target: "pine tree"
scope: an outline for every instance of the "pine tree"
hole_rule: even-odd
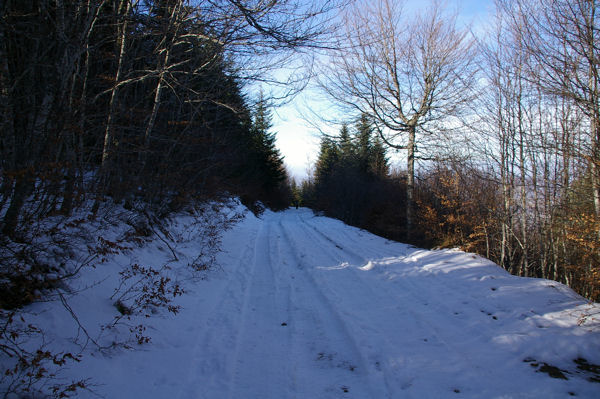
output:
[[[371,151],[371,155],[369,161],[369,171],[375,176],[382,179],[388,177],[389,173],[389,166],[388,159],[386,156],[386,149],[383,144],[380,138],[378,137],[374,141]]]
[[[297,208],[298,208],[298,206],[302,205],[302,194],[301,187],[298,186],[295,179],[291,177],[290,186],[291,192],[293,205]]]
[[[326,185],[340,159],[340,152],[336,144],[328,137],[323,137],[321,141],[319,154],[316,165],[315,174],[316,185],[321,187]]]
[[[287,179],[287,173],[284,166],[283,159],[275,144],[276,137],[274,133],[270,131],[272,127],[272,116],[265,102],[262,91],[261,92],[254,112],[251,132],[252,138],[252,156],[254,163],[255,176],[262,187],[262,195],[266,196],[262,199],[269,205],[278,208],[287,203],[287,199],[283,198],[283,188]]]
[[[315,183],[312,187],[314,191],[314,204],[315,208],[322,210],[329,216],[341,219],[347,223],[357,225],[365,223],[373,209],[379,202],[380,198],[371,196],[372,193],[383,188],[383,183],[388,174],[388,166],[384,147],[378,139],[372,140],[373,130],[368,115],[362,115],[355,124],[352,135],[347,124],[343,125],[337,138],[323,137],[315,171]]]
[[[259,96],[259,100],[258,100],[254,114],[253,127],[255,131],[259,134],[272,139],[274,135],[269,132],[272,127],[272,116],[270,111],[265,103],[264,95],[261,89]]]
[[[370,164],[372,163],[373,149],[371,143],[371,137],[373,132],[371,122],[367,114],[363,113],[360,117],[356,124],[356,149],[357,165],[360,172],[365,174],[370,172]]]
[[[338,142],[339,142],[339,146],[340,158],[347,160],[354,158],[355,154],[355,150],[349,130],[347,124],[343,124],[340,130]]]

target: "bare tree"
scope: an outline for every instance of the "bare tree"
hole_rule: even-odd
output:
[[[367,4],[360,4],[347,14],[345,34],[338,44],[340,50],[332,54],[330,65],[319,85],[334,99],[359,112],[371,115],[377,126],[382,139],[388,146],[407,151],[407,185],[406,210],[407,236],[412,231],[413,215],[415,160],[423,155],[417,144],[422,140],[417,136],[440,132],[439,123],[459,114],[470,91],[469,87],[473,82],[473,43],[468,36],[468,31],[456,27],[456,15],[447,15],[439,2],[433,2],[426,12],[411,20],[404,16],[400,2],[391,0],[380,0]]]
[[[50,211],[60,205],[63,213],[69,213],[74,205],[77,177],[81,182],[80,192],[84,192],[82,175],[97,167],[100,194],[110,191],[111,174],[131,174],[135,162],[132,152],[140,152],[136,173],[143,175],[146,154],[157,147],[161,118],[168,106],[193,108],[196,114],[202,113],[199,103],[218,102],[212,94],[217,81],[208,79],[215,69],[227,70],[223,73],[241,83],[269,80],[274,70],[310,48],[322,46],[338,7],[349,0],[320,1],[280,0],[50,0],[30,1],[8,0],[0,2],[0,151],[2,157],[0,176],[1,204],[4,210],[0,227],[5,234],[12,235],[23,212],[24,202],[36,191],[45,191],[44,200],[51,203],[37,208]],[[132,168],[121,171],[116,164],[126,157]],[[205,79],[206,85],[201,93],[193,83]],[[149,112],[139,112],[149,100],[151,105]],[[47,176],[52,171],[52,179],[39,180],[40,175]],[[234,108],[224,100],[218,106]],[[134,118],[133,108],[143,115]]]
[[[528,160],[529,153],[538,151],[533,145],[533,124],[541,118],[537,111],[542,100],[540,94],[530,82],[524,66],[526,54],[518,47],[521,32],[506,24],[503,13],[497,13],[496,18],[496,26],[486,44],[482,46],[480,51],[484,65],[482,77],[488,86],[474,104],[477,114],[488,124],[480,130],[486,132],[487,143],[486,157],[494,163],[493,169],[498,172],[503,206],[499,214],[501,225],[501,237],[499,263],[518,275],[529,275],[529,213],[528,189],[535,191],[536,187],[530,186],[529,176],[535,174],[533,161]],[[513,251],[512,246],[519,246],[518,251]]]
[[[510,109],[514,104],[515,99],[512,81],[512,77],[508,71],[513,69],[514,63],[510,62],[512,55],[506,49],[502,19],[497,17],[496,24],[492,39],[482,47],[481,52],[484,65],[484,76],[488,89],[483,91],[486,95],[480,97],[474,109],[485,123],[480,130],[487,132],[486,138],[483,142],[483,149],[486,159],[492,162],[492,169],[499,172],[499,184],[501,189],[502,207],[496,212],[501,228],[501,235],[497,262],[504,267],[510,268],[513,262],[511,258],[515,251],[511,250],[514,221],[514,206],[513,202],[515,153],[512,149],[515,141],[514,131],[511,127]]]
[[[74,106],[75,85],[81,62],[86,51],[90,34],[98,18],[98,12],[104,1],[82,1],[73,2],[43,0],[38,2],[6,1],[0,7],[0,58],[2,62],[1,94],[3,129],[0,133],[2,152],[2,180],[4,194],[10,201],[2,221],[2,232],[9,236],[14,236],[21,212],[27,198],[36,187],[43,185],[45,179],[37,179],[57,169],[57,161],[64,152],[73,152],[69,140],[73,135],[69,113]],[[55,198],[60,195],[54,188],[49,194]]]
[[[208,73],[217,64],[229,67],[228,73],[243,83],[266,81],[283,85],[290,83],[290,79],[273,80],[270,73],[291,62],[295,55],[311,48],[323,46],[325,38],[332,27],[331,21],[333,12],[349,0],[337,0],[328,2],[287,0],[270,1],[262,0],[216,0],[204,2],[191,0],[154,0],[141,3],[137,0],[119,0],[115,2],[118,16],[116,24],[116,67],[114,73],[114,85],[102,95],[110,95],[108,112],[103,143],[101,179],[107,172],[106,162],[110,160],[112,140],[116,142],[114,120],[121,89],[144,82],[153,82],[152,108],[145,121],[139,153],[140,168],[144,169],[158,114],[166,91],[182,93],[189,93],[197,99],[207,97],[183,83],[193,77]],[[136,52],[147,51],[131,45],[139,28],[154,37],[155,64],[150,68],[135,69],[123,64],[137,57]],[[195,47],[214,48],[213,57],[208,57],[199,64],[194,56],[177,54]],[[157,13],[161,22],[156,26],[152,25],[147,13]],[[297,90],[298,86],[288,85],[282,96],[287,97]],[[137,22],[137,30],[129,28]],[[232,104],[218,104],[230,108]]]
[[[528,69],[533,81],[547,94],[561,97],[573,102],[589,119],[589,136],[587,148],[581,148],[581,156],[589,159],[589,166],[592,183],[592,193],[596,217],[600,219],[600,172],[599,168],[600,148],[600,12],[598,1],[592,0],[523,0],[510,1],[502,0],[497,3],[511,19],[513,26],[521,32],[519,45],[523,47],[528,56]]]
[[[540,15],[549,15],[550,10],[539,5],[556,6],[561,2],[544,3],[537,0],[511,2],[499,0],[496,18],[496,25],[480,51],[482,55],[481,94],[473,104],[481,123],[473,134],[482,137],[480,165],[488,161],[487,181],[493,181],[498,197],[498,206],[492,205],[492,214],[498,225],[491,239],[491,258],[515,274],[529,276],[552,278],[572,286],[591,298],[598,281],[594,274],[599,264],[593,248],[598,248],[592,191],[592,156],[593,140],[590,134],[590,115],[572,94],[568,94],[566,80],[575,80],[570,76],[577,69],[583,73],[580,67],[573,69],[563,63],[564,68],[555,68],[554,73],[544,72],[544,66],[568,53],[565,36],[557,37],[543,49],[539,47],[534,51],[533,44],[541,40],[534,29],[558,32],[561,28],[539,27]],[[546,19],[545,24],[560,22],[559,16],[553,21]]]

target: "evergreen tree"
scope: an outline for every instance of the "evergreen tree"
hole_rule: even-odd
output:
[[[303,204],[302,203],[302,187],[298,186],[294,178],[292,178],[290,182],[290,186],[293,204],[296,208]]]
[[[347,124],[343,124],[340,130],[338,142],[339,142],[339,148],[340,158],[346,161],[355,159],[355,150],[353,142],[352,144],[352,139]]]
[[[270,111],[265,103],[264,96],[262,89],[259,94],[259,99],[254,114],[253,127],[256,133],[266,136],[274,136],[269,132],[272,127],[272,116]]]
[[[367,114],[362,113],[356,124],[356,147],[357,165],[361,173],[365,174],[370,172],[369,167],[372,161],[373,151],[371,143],[371,137],[373,132],[371,122]]]
[[[357,121],[352,135],[347,124],[341,127],[338,138],[323,137],[314,175],[316,183],[311,186],[309,191],[315,200],[310,204],[317,209],[324,211],[328,216],[338,218],[349,224],[365,226],[381,204],[383,191],[385,193],[389,170],[384,147],[378,138],[372,139],[373,131],[371,122],[368,116],[363,114]]]
[[[372,177],[384,178],[388,176],[389,172],[388,160],[386,157],[386,149],[379,137],[372,138],[374,134],[371,119],[367,114],[362,113],[356,124],[356,149],[358,166],[361,173],[368,174]]]
[[[323,137],[321,141],[319,154],[316,165],[315,174],[316,185],[321,187],[325,186],[332,175],[334,170],[340,159],[340,152],[336,144],[328,137]]]
[[[386,148],[379,137],[377,137],[372,147],[371,154],[369,161],[369,171],[376,177],[383,179],[389,176],[389,166],[388,159],[386,156]]]
[[[289,198],[286,198],[289,194],[286,183],[287,177],[287,173],[284,166],[283,159],[275,143],[276,138],[275,133],[271,132],[272,124],[272,116],[265,102],[262,91],[261,91],[257,105],[253,115],[252,127],[251,131],[252,145],[250,149],[253,153],[251,157],[253,165],[249,166],[254,170],[256,182],[261,186],[260,193],[261,199],[271,206],[279,209],[289,202]]]

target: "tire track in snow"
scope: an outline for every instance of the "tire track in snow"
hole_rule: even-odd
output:
[[[258,231],[254,231],[231,272],[233,277],[223,290],[220,302],[209,311],[202,311],[206,320],[205,333],[193,351],[198,364],[190,367],[189,381],[207,378],[200,384],[182,384],[203,387],[195,392],[183,387],[179,398],[196,397],[252,397],[271,398],[288,397],[291,391],[297,397],[341,397],[378,398],[393,397],[395,393],[402,392],[403,397],[411,397],[409,390],[413,377],[409,371],[417,361],[410,358],[423,337],[428,337],[430,345],[447,345],[446,339],[441,338],[439,326],[428,325],[423,319],[435,306],[424,306],[428,299],[423,288],[404,280],[402,289],[376,278],[365,281],[363,272],[355,269],[368,261],[361,254],[361,242],[352,240],[350,244],[327,238],[319,229],[320,223],[307,223],[302,214],[265,214]],[[352,273],[353,278],[321,279],[323,273],[314,270],[319,264],[308,254],[317,251],[335,264],[350,261],[345,273]],[[406,330],[412,329],[415,335],[407,342],[397,342],[393,323],[387,324],[390,318],[401,318]],[[393,297],[399,305],[387,310],[387,316],[375,311],[380,304],[388,304]],[[353,318],[352,308],[362,308],[360,321]],[[376,247],[369,248],[368,255],[376,255]],[[413,346],[407,353],[402,345]],[[375,312],[364,311],[370,305]]]
[[[275,242],[271,228],[270,214],[265,217],[255,241],[255,245],[252,261],[250,283],[245,295],[241,313],[242,321],[234,351],[233,371],[229,385],[229,398],[253,397],[258,398],[283,398],[289,391],[290,374],[288,363],[287,349],[291,338],[289,331],[283,324],[287,316],[289,289],[282,288],[275,267],[279,270],[278,258],[274,262],[271,244]]]
[[[431,287],[435,285],[435,293],[446,298],[455,298],[453,306],[449,306],[445,303],[434,303],[433,307],[445,314],[463,314],[456,309],[462,309],[467,305],[472,313],[484,313],[486,321],[495,320],[490,316],[507,311],[506,307],[499,303],[492,307],[488,306],[484,309],[477,304],[481,299],[481,292],[477,295],[471,292],[464,292],[464,284],[460,284],[458,279],[445,278],[432,272],[423,271],[423,275],[427,275],[427,284],[419,286],[413,282],[418,279],[412,279],[406,282],[415,288],[412,292],[419,294],[428,290],[433,291]],[[367,262],[383,258],[386,255],[379,250],[355,239],[347,232],[351,229],[348,225],[341,229],[331,225],[330,220],[324,220],[318,227],[305,218],[300,216],[301,222],[310,227],[317,235],[334,244],[341,254],[351,254],[354,261],[349,262],[357,265],[366,265]],[[419,263],[415,257],[422,249],[411,247],[405,244],[396,243],[394,244],[406,246],[400,254],[389,252],[388,256],[395,258],[399,261],[404,258],[404,264]],[[343,243],[324,233],[322,228],[328,228],[327,232],[336,235],[342,234],[345,238],[353,243],[352,248],[359,247],[366,250],[372,256],[368,258],[361,255],[351,249],[347,249],[347,242]],[[476,329],[471,332],[476,336],[482,336]],[[485,287],[483,294],[489,294],[489,288]],[[430,303],[427,299],[423,297],[423,303]],[[486,303],[491,302],[486,297]],[[371,235],[367,231],[364,235]],[[426,251],[429,255],[433,252]],[[456,254],[459,256],[468,254]]]
[[[334,384],[326,380],[321,392],[310,392],[318,397],[346,396],[361,398],[380,398],[391,397],[380,379],[372,375],[368,363],[343,318],[331,301],[320,288],[309,270],[316,265],[308,263],[306,256],[292,237],[294,233],[292,228],[296,223],[287,223],[283,220],[283,215],[279,215],[280,219],[279,226],[290,256],[294,259],[298,271],[293,277],[300,289],[293,291],[295,307],[293,321],[305,324],[297,326],[300,331],[310,331],[311,335],[301,337],[293,349],[294,358],[303,359],[295,367],[305,367],[304,372],[298,374],[305,377],[307,366],[314,374],[315,366],[334,372]],[[298,383],[301,394],[307,395],[301,389],[311,383],[311,379]],[[320,378],[315,375],[312,383]],[[356,384],[357,379],[365,380]],[[360,393],[361,387],[367,390]]]
[[[337,299],[337,303],[347,302],[348,298],[362,298],[346,307],[341,312],[345,314],[345,319],[353,336],[359,336],[361,351],[367,353],[363,356],[368,359],[368,366],[372,374],[382,379],[386,389],[386,397],[393,397],[392,393],[404,390],[411,386],[411,377],[400,366],[406,365],[398,362],[404,355],[390,356],[390,354],[398,352],[397,344],[389,339],[398,333],[392,329],[382,329],[383,322],[372,317],[370,312],[375,311],[378,305],[388,303],[393,296],[387,294],[382,297],[366,284],[356,285],[349,287],[347,275],[335,280],[339,289],[331,289],[330,285],[325,280],[321,280],[326,287],[329,293]],[[345,273],[356,273],[347,260],[353,258],[353,262],[361,263],[363,259],[354,251],[342,249],[342,246],[320,233],[315,226],[307,226],[302,217],[298,216],[295,224],[305,232],[304,236],[310,239],[320,254],[324,255],[333,262],[333,265],[342,265]],[[361,309],[360,316],[371,315],[359,321],[354,309]],[[403,318],[406,323],[409,316],[413,320],[412,314],[405,314]],[[385,357],[394,359],[393,365],[385,361]],[[362,281],[361,277],[351,277],[351,281]],[[403,392],[403,397],[411,397],[408,392]],[[339,257],[336,252],[340,252],[346,256]],[[369,299],[367,306],[365,304],[365,298]],[[377,349],[386,348],[382,351]]]
[[[345,264],[344,272],[351,273],[353,277],[342,276],[329,283],[329,279],[322,279],[332,293],[337,293],[338,301],[345,301],[350,304],[349,309],[364,308],[359,314],[369,320],[352,323],[353,319],[349,320],[356,328],[363,331],[357,334],[373,334],[373,330],[386,333],[376,334],[384,345],[375,345],[375,347],[387,347],[388,360],[392,358],[389,354],[395,354],[396,359],[403,359],[399,367],[395,365],[394,369],[402,375],[398,385],[392,390],[396,391],[410,387],[412,377],[408,376],[404,369],[408,366],[418,366],[413,358],[407,358],[405,354],[397,350],[397,346],[414,345],[438,345],[438,351],[447,353],[438,358],[446,358],[448,364],[457,365],[469,369],[476,365],[470,352],[471,342],[466,345],[458,345],[454,342],[465,336],[464,326],[458,325],[456,317],[448,316],[453,313],[443,304],[431,303],[430,298],[426,293],[435,291],[436,297],[441,292],[456,295],[439,284],[438,278],[432,279],[437,283],[431,286],[431,279],[427,280],[427,285],[415,285],[412,278],[402,279],[401,287],[394,285],[390,291],[390,285],[371,279],[366,283],[363,272],[359,272],[353,264],[362,265],[366,263],[366,259],[359,255],[356,249],[347,249],[323,233],[314,225],[306,223],[302,216],[297,216],[298,223],[312,240],[335,264]],[[389,338],[397,335],[386,321],[385,317],[377,319],[369,309],[376,311],[379,304],[389,303],[391,298],[395,298],[406,306],[396,308],[394,314],[402,317],[403,325],[410,324],[406,331],[411,331],[412,337],[401,345],[391,343]],[[362,301],[354,301],[355,296],[346,295],[348,292],[369,294],[362,296],[370,303],[366,306]],[[415,375],[420,374],[429,366],[429,360],[425,358],[420,370],[414,370]],[[388,385],[393,385],[388,373],[385,378]],[[460,298],[453,301],[456,307]],[[374,330],[373,325],[379,326]],[[377,291],[373,288],[377,284]]]
[[[198,330],[199,337],[191,351],[189,371],[182,384],[178,398],[185,399],[192,397],[211,398],[221,396],[227,389],[233,361],[232,353],[223,349],[232,347],[237,340],[237,336],[242,319],[240,311],[243,305],[243,299],[249,289],[248,260],[254,256],[254,246],[250,244],[246,246],[236,259],[233,270],[225,271],[233,275],[225,286],[216,297],[221,299],[208,310],[205,303],[197,303],[196,312],[197,323],[194,327]],[[257,232],[251,232],[250,240],[256,240]],[[198,380],[202,381],[198,385]]]

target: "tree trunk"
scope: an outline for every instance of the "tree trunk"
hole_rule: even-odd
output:
[[[406,204],[406,239],[410,240],[413,229],[414,197],[414,186],[415,168],[414,161],[415,157],[416,135],[416,126],[410,126],[408,133],[407,156],[407,181]]]
[[[4,216],[2,232],[12,239],[16,239],[16,230],[19,220],[21,210],[33,186],[33,180],[29,173],[26,173],[17,177],[10,204]]]
[[[519,115],[518,125],[519,131],[519,157],[520,179],[521,212],[520,216],[521,232],[521,239],[522,255],[520,269],[518,275],[523,276],[529,276],[528,242],[527,223],[527,198],[525,154],[525,133],[522,126],[522,107],[521,100],[519,95],[518,111]]]
[[[145,131],[144,136],[143,148],[139,155],[139,160],[141,164],[139,178],[144,174],[148,156],[150,149],[150,142],[152,131],[154,127],[160,106],[162,91],[164,87],[164,82],[165,74],[169,66],[171,46],[177,36],[179,25],[176,21],[182,5],[181,1],[177,1],[167,8],[164,18],[167,22],[164,31],[164,36],[162,40],[165,46],[159,51],[163,54],[157,65],[159,73],[152,109]]]
[[[151,133],[154,127],[160,104],[161,93],[164,85],[164,73],[169,61],[169,49],[164,49],[164,57],[159,68],[161,69],[159,73],[152,109],[148,123],[145,130],[144,139],[144,145],[140,155],[141,157],[141,169],[144,170],[147,158],[147,154],[150,148]]]
[[[594,117],[592,121],[593,137],[591,161],[590,166],[593,197],[596,220],[600,222],[600,122],[597,117]],[[599,240],[600,238],[600,223],[597,231]]]
[[[590,3],[589,18],[586,19],[587,24],[586,29],[588,43],[589,61],[589,88],[592,120],[591,121],[591,169],[591,179],[596,220],[600,222],[600,122],[600,111],[598,107],[600,96],[598,84],[598,60],[596,31],[597,29],[596,10],[596,1]],[[600,223],[597,232],[600,240]]]
[[[508,269],[510,265],[508,264],[507,259],[509,255],[508,247],[509,243],[510,228],[508,227],[512,225],[511,216],[511,187],[509,181],[509,158],[506,134],[502,125],[502,118],[500,120],[498,128],[500,132],[501,147],[500,160],[500,167],[502,191],[502,199],[503,199],[501,220],[502,224],[501,231],[501,245],[500,264],[503,268]]]
[[[119,35],[119,52],[117,60],[117,69],[115,73],[113,88],[111,90],[111,96],[109,102],[109,107],[106,124],[103,146],[101,169],[104,169],[110,154],[110,145],[113,138],[113,131],[112,133],[116,101],[116,99],[118,92],[118,85],[121,77],[125,52],[125,47],[127,28],[127,17],[130,11],[131,4],[129,0],[125,0],[126,6],[124,14],[124,20],[121,27],[121,31]]]

